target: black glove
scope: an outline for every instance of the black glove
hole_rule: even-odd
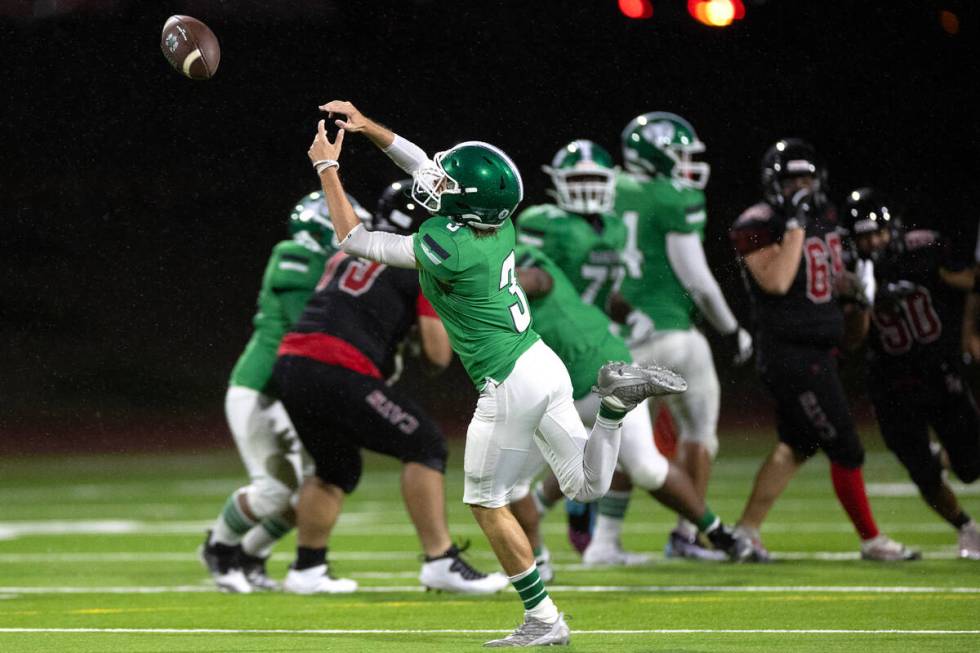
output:
[[[817,208],[816,196],[809,189],[801,189],[794,194],[790,200],[790,205],[785,226],[786,231],[799,228],[805,230],[811,218],[815,216]]]

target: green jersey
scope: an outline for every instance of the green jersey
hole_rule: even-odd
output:
[[[694,305],[692,299],[678,279],[667,258],[666,239],[668,233],[696,233],[703,242],[706,218],[704,194],[699,190],[681,186],[662,176],[646,179],[625,173],[617,174],[615,209],[625,223],[628,234],[624,255],[627,273],[620,289],[625,299],[652,318],[658,330],[685,330],[690,328]]]
[[[566,211],[556,206],[547,204],[528,207],[517,218],[518,242],[539,248],[559,266],[571,282],[583,301],[605,309],[609,295],[619,284],[623,275],[623,265],[621,253],[626,243],[627,233],[624,223],[615,215],[601,215],[601,230],[598,230],[583,217]]]
[[[452,346],[477,389],[481,389],[488,380],[503,382],[512,370],[518,358],[540,338],[531,327],[531,314],[526,297],[517,280],[514,255],[515,229],[509,219],[497,230],[479,234],[474,229],[461,225],[441,216],[434,216],[424,222],[414,239],[414,251],[419,271],[420,284],[424,294],[444,323]]]
[[[542,252],[530,246],[518,245],[516,251],[519,268],[535,267],[547,272],[553,280],[553,287],[546,295],[532,299],[530,303],[536,330],[547,345],[552,348],[567,367],[573,386],[573,398],[578,399],[588,394],[596,380],[598,369],[607,361],[631,361],[630,353],[624,341],[610,332],[610,319],[595,306],[583,302],[570,281],[555,262]]]
[[[274,247],[263,276],[262,285],[258,298],[258,310],[253,319],[254,332],[244,351],[239,358],[231,374],[230,385],[247,387],[265,393],[270,380],[280,341],[289,329],[298,319],[322,275],[327,259],[334,251],[314,251],[293,240],[284,240]]]

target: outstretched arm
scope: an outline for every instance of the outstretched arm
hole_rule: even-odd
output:
[[[427,154],[415,144],[401,137],[382,125],[366,117],[351,102],[335,100],[318,107],[328,113],[328,117],[332,118],[336,115],[343,115],[346,119],[334,119],[335,124],[343,130],[363,134],[403,170],[410,174],[429,161]]]
[[[416,268],[412,237],[380,232],[370,232],[365,229],[353,209],[345,193],[338,173],[340,156],[345,131],[341,128],[334,142],[330,142],[326,134],[324,121],[320,119],[316,137],[307,153],[319,176],[333,226],[342,250],[347,253],[397,267]]]

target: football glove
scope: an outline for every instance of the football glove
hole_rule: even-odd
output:
[[[736,330],[729,334],[723,336],[725,347],[724,351],[729,354],[733,363],[737,366],[745,365],[751,358],[754,350],[752,337],[743,327],[738,327]]]
[[[807,189],[801,189],[794,194],[790,201],[791,208],[785,224],[785,230],[797,229],[801,229],[805,231],[811,216],[816,211],[816,200],[813,193]]]

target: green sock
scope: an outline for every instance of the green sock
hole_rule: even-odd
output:
[[[532,548],[533,555],[536,559],[540,557],[542,553],[542,546],[538,546]]]
[[[223,521],[230,531],[240,536],[248,532],[255,524],[239,509],[236,494],[232,494],[227,500],[223,508],[221,515]]]
[[[624,520],[630,501],[630,493],[622,491],[610,491],[598,500],[598,510],[600,515],[617,519]]]
[[[712,512],[710,508],[706,507],[704,514],[694,522],[700,532],[705,532],[715,525],[717,521],[719,521],[718,517]]]
[[[524,604],[525,610],[531,610],[549,596],[541,579],[537,568],[533,567],[531,572],[517,580],[512,580],[512,584],[518,592]]]
[[[264,519],[261,523],[262,528],[268,533],[270,537],[276,540],[281,539],[294,527],[289,523],[273,517]]]
[[[627,413],[629,411],[609,406],[605,400],[601,401],[598,416],[612,421],[621,422]]]

